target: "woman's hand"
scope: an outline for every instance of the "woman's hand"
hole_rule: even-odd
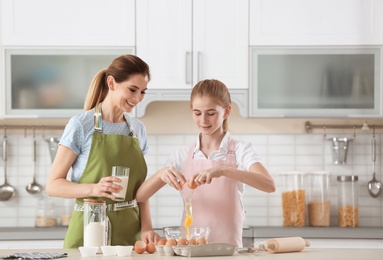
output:
[[[142,241],[146,243],[147,245],[150,242],[154,242],[156,245],[159,240],[160,236],[153,230],[142,230],[141,233],[141,237]]]
[[[162,181],[162,182],[166,183],[171,186],[178,190],[181,190],[186,181],[185,177],[174,168],[172,167],[164,167],[157,172],[158,175]]]
[[[95,184],[94,185],[93,190],[92,188],[91,196],[96,197],[105,197],[113,200],[116,198],[110,193],[115,193],[119,192],[122,188],[122,186],[118,183],[122,180],[118,178],[113,176],[107,176],[109,177],[105,177],[101,178],[99,182]]]

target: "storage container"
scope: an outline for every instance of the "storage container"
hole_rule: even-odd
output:
[[[337,176],[338,196],[338,209],[339,227],[357,227],[359,223],[358,209],[359,205],[358,198],[359,200],[358,176]]]
[[[35,216],[35,226],[38,227],[53,227],[57,226],[58,222],[57,219],[58,217],[53,199],[49,197],[46,193],[47,192],[43,192],[38,200],[37,205]]]
[[[308,180],[308,197],[307,201],[308,217],[308,222],[309,226],[330,226],[330,210],[329,187],[329,172],[325,171],[318,171],[314,172],[310,172],[307,176]]]
[[[91,246],[99,246],[99,247],[107,245],[106,240],[107,242],[106,231],[107,233],[106,226],[106,202],[101,200],[84,199],[84,247]]]
[[[292,171],[290,172],[282,172],[281,174],[283,186],[282,195],[283,224],[283,226],[305,226],[305,198],[306,194],[305,189],[305,173],[297,171]]]

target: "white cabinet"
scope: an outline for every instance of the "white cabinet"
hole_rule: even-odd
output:
[[[248,1],[220,0],[139,0],[137,4],[137,54],[147,62],[151,68],[152,77],[148,92],[152,89],[189,89],[201,79],[214,78],[221,80],[231,89],[248,89]]]
[[[330,0],[296,0],[292,1],[270,0],[250,0],[250,45],[342,45],[368,45],[383,44],[383,24],[382,20],[383,12],[383,0],[340,0],[336,1]]]
[[[2,10],[1,18],[2,30],[2,44],[12,46],[69,46],[73,45],[100,46],[135,46],[135,0],[32,0],[1,0]]]

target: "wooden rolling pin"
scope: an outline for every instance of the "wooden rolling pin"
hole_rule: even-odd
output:
[[[302,251],[305,247],[309,247],[312,243],[308,240],[305,240],[301,237],[285,237],[283,238],[276,238],[270,239],[266,241],[266,247],[268,252],[273,253],[296,252]]]

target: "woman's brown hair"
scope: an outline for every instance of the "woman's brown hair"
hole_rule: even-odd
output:
[[[192,90],[190,98],[190,105],[192,110],[192,104],[195,97],[202,96],[207,96],[216,99],[223,108],[225,108],[231,105],[231,100],[230,93],[228,89],[224,83],[218,80],[214,79],[208,79],[200,81],[196,84]],[[228,130],[228,122],[226,118],[223,122],[223,130],[226,131]]]
[[[118,84],[127,80],[132,76],[137,74],[147,76],[149,82],[150,78],[150,73],[148,64],[138,57],[134,55],[121,55],[113,60],[109,67],[107,69],[103,69],[96,74],[91,83],[84,103],[84,110],[89,110],[93,108],[98,104],[104,100],[109,90],[107,83],[107,77],[112,76]]]

